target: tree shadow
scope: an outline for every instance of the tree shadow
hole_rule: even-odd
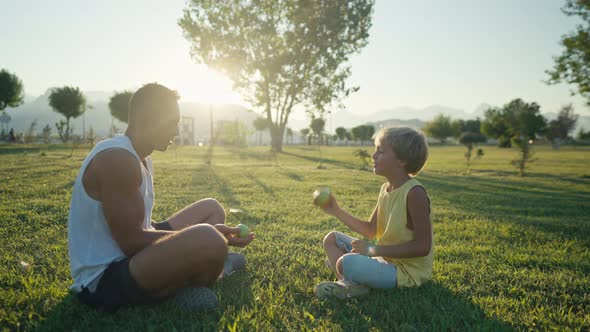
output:
[[[197,168],[193,173],[192,181],[192,185],[203,185],[203,174],[207,180],[206,184],[210,186],[210,189],[217,190],[221,196],[221,200],[232,206],[240,206],[240,201],[236,197],[231,184],[222,177],[217,174],[214,167],[212,167],[209,165],[204,165]]]
[[[265,193],[270,193],[270,194],[274,193],[274,190],[270,187],[264,183],[258,178],[251,174],[247,174],[246,177],[257,185],[261,187]]]
[[[155,305],[131,307],[123,307],[113,313],[109,313],[92,309],[80,302],[75,294],[70,293],[51,309],[44,320],[40,321],[36,329],[42,331],[63,331],[86,330],[106,331],[129,330],[185,330],[218,331],[227,307],[237,308],[235,304],[239,302],[238,311],[244,308],[252,308],[254,299],[250,285],[250,275],[246,272],[239,272],[216,283],[213,289],[219,298],[219,304],[216,309],[205,311],[190,311],[179,307],[170,301],[166,301]]]
[[[285,155],[292,156],[298,158],[303,159],[307,161],[311,161],[318,164],[321,162],[324,164],[329,164],[335,166],[344,168],[349,169],[359,169],[359,166],[354,164],[342,161],[331,159],[323,158],[308,156],[303,155],[290,152],[283,151],[282,154]]]
[[[549,186],[534,182],[519,183],[510,178],[470,177],[431,173],[421,176],[421,180],[429,190],[430,196],[452,206],[456,210],[497,221],[531,226],[540,231],[555,234],[565,239],[574,239],[590,245],[590,224],[581,221],[587,219],[587,212],[590,208],[590,194],[585,192],[576,192],[563,187]]]
[[[477,331],[486,330],[513,330],[514,326],[509,325],[495,318],[490,317],[478,306],[471,301],[463,294],[457,294],[435,282],[430,282],[418,288],[383,290],[372,290],[366,297],[345,301],[336,301],[329,303],[325,303],[325,307],[316,312],[320,315],[326,314],[326,309],[332,309],[337,316],[345,317],[361,330],[369,330],[374,329],[386,331],[403,330],[423,331],[428,330],[444,331],[453,330],[473,330]],[[342,328],[346,328],[346,322],[341,322]]]

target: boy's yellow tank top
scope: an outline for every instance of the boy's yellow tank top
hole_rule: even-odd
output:
[[[420,182],[412,178],[400,187],[390,192],[387,192],[388,183],[383,184],[379,195],[378,202],[376,244],[380,246],[394,245],[404,243],[414,239],[414,232],[407,227],[407,204],[406,204],[408,192],[415,186],[422,186]],[[429,254],[423,257],[407,258],[402,258],[384,257],[385,260],[397,266],[397,283],[398,287],[409,287],[418,286],[431,279],[434,253],[434,237],[432,237],[431,248]]]

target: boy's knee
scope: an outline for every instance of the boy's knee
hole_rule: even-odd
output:
[[[324,237],[323,242],[324,247],[326,247],[328,245],[336,244],[336,235],[337,231],[333,231],[329,233]]]
[[[344,273],[345,271],[345,265],[348,266],[352,264],[354,264],[355,259],[361,255],[357,253],[347,253],[340,257],[337,262],[336,267],[337,265],[337,270],[339,274],[346,277]]]

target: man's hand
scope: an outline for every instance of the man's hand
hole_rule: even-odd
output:
[[[370,241],[364,240],[352,240],[351,244],[353,248],[352,248],[351,252],[356,253],[367,256],[371,256],[370,257],[375,255],[375,245],[373,245]]]
[[[225,236],[228,241],[228,245],[239,247],[244,247],[251,243],[255,237],[255,233],[249,233],[247,237],[242,238],[238,236],[241,230],[237,227],[230,227],[223,224],[216,224],[214,227],[221,233]]]

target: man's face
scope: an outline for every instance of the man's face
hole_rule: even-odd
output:
[[[178,127],[180,119],[180,114],[179,110],[178,105],[175,100],[174,104],[169,105],[170,109],[165,111],[163,116],[160,120],[153,124],[154,149],[160,151],[167,151],[168,146],[172,144],[175,136],[178,136]]]

